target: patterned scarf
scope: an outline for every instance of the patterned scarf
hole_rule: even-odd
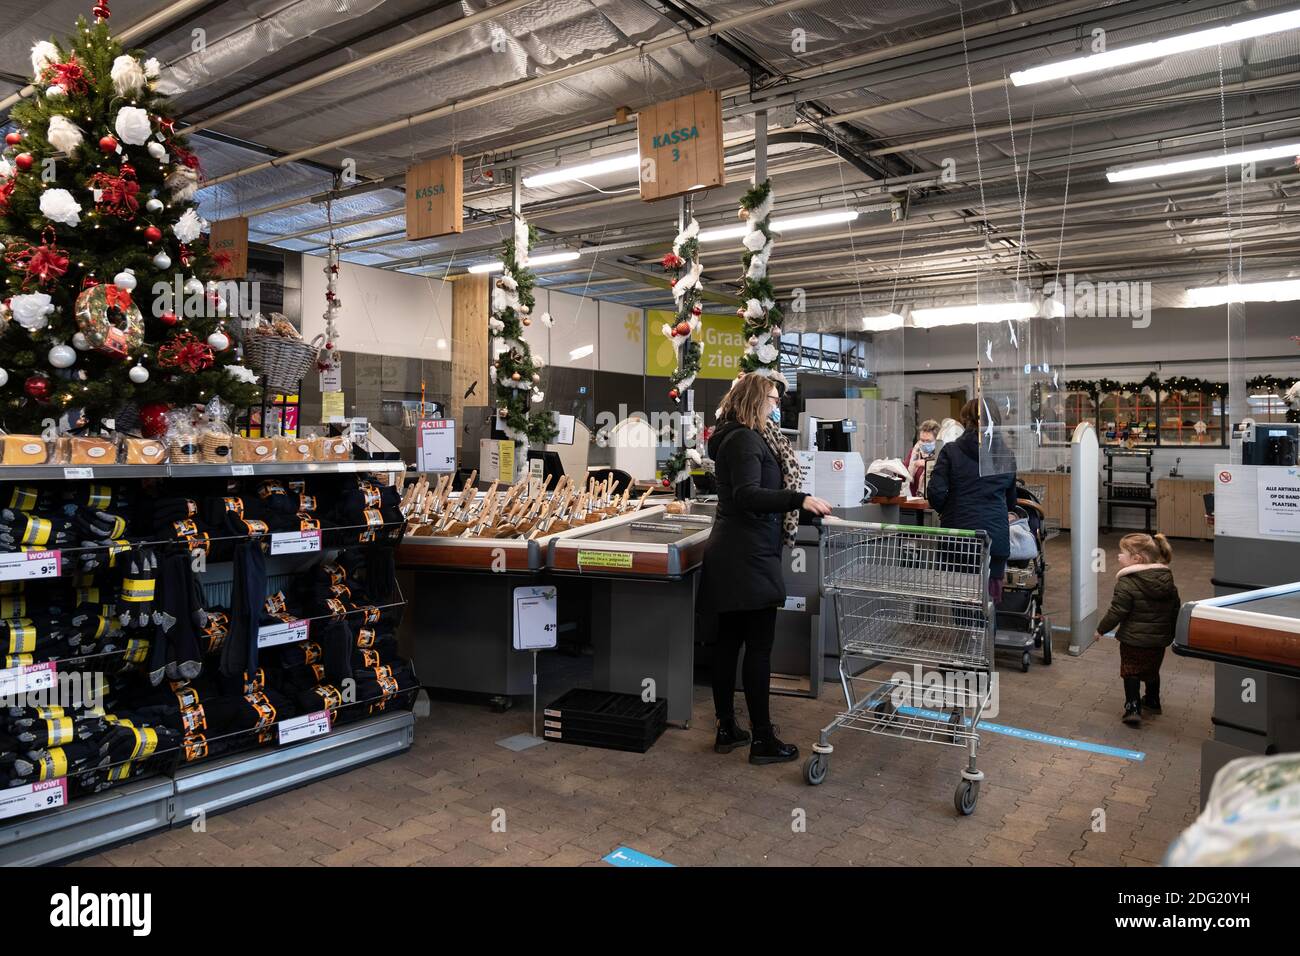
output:
[[[768,446],[779,462],[783,478],[783,487],[788,491],[799,492],[801,472],[796,454],[776,423],[770,419],[766,419],[762,431],[762,435]],[[797,508],[782,515],[782,530],[783,544],[788,547],[793,546],[795,542],[799,520],[799,512]]]

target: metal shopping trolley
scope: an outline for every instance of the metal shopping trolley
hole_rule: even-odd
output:
[[[828,736],[839,727],[914,741],[966,747],[969,757],[953,800],[961,815],[973,813],[983,775],[976,766],[979,722],[989,700],[992,685],[994,611],[988,594],[989,538],[985,532],[826,520],[822,540],[822,592],[833,604],[840,645],[840,677],[847,707],[822,732],[805,767],[805,780],[814,786],[824,781],[833,749]],[[876,669],[887,663],[911,668],[911,674],[896,669],[889,677]]]

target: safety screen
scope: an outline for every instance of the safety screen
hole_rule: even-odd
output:
[[[977,394],[980,416],[980,474],[987,475],[1026,471],[1054,470],[1068,459],[1070,437],[1065,418],[1064,318],[1059,316],[1019,318],[1009,306],[1007,318],[979,323],[974,327],[977,353]]]

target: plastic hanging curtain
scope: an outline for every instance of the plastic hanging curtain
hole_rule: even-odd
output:
[[[1226,306],[1226,320],[1228,389],[1227,409],[1229,428],[1235,429],[1239,422],[1250,415],[1246,362],[1246,336],[1247,332],[1246,307],[1245,303],[1231,303]],[[1239,442],[1233,442],[1230,449],[1231,463],[1240,464],[1241,447]]]
[[[980,475],[1028,471],[1054,470],[1068,458],[1070,437],[1065,421],[1064,318],[1055,317],[1009,318],[978,323],[974,328],[977,353],[977,397],[980,415]]]

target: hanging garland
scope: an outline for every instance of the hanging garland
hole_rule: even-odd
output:
[[[701,368],[702,344],[693,337],[701,325],[702,267],[699,261],[699,223],[693,218],[674,240],[672,250],[661,262],[662,267],[673,275],[672,289],[676,305],[675,321],[671,324],[665,323],[662,327],[663,334],[672,341],[677,353],[677,365],[670,377],[669,397],[679,404],[683,393],[691,387]]]
[[[1183,376],[1176,376],[1161,380],[1154,372],[1139,382],[1121,382],[1106,378],[1091,380],[1071,380],[1066,382],[1066,388],[1071,391],[1086,392],[1096,400],[1100,394],[1118,393],[1126,396],[1148,391],[1161,393],[1163,399],[1169,392],[1178,391],[1207,394],[1220,398],[1227,397],[1229,387],[1226,382]]]
[[[744,320],[743,331],[747,344],[741,363],[742,373],[756,373],[783,383],[779,370],[780,310],[775,301],[775,293],[767,272],[774,244],[770,223],[774,200],[770,179],[744,193],[740,201],[739,217],[747,222],[748,231],[743,240],[745,251],[743,258],[744,273],[742,277],[740,295],[743,304],[736,312]]]
[[[503,243],[503,273],[495,282],[494,309],[489,321],[493,359],[490,376],[496,387],[497,413],[501,430],[517,444],[543,445],[556,437],[557,429],[552,414],[530,415],[531,405],[542,402],[544,395],[539,387],[543,362],[533,356],[529,347],[523,340],[523,328],[531,324],[531,313],[535,305],[533,291],[536,276],[527,268],[527,254],[537,232],[519,216],[515,222],[514,235]],[[549,315],[542,315],[543,324],[550,325]]]
[[[338,244],[332,241],[328,248],[326,263],[323,269],[327,282],[325,297],[326,301],[326,310],[323,316],[325,322],[324,345],[318,356],[317,371],[323,373],[330,372],[341,368],[341,353],[337,348],[339,334],[337,322],[341,304],[338,294],[338,278],[340,271],[340,253]]]

